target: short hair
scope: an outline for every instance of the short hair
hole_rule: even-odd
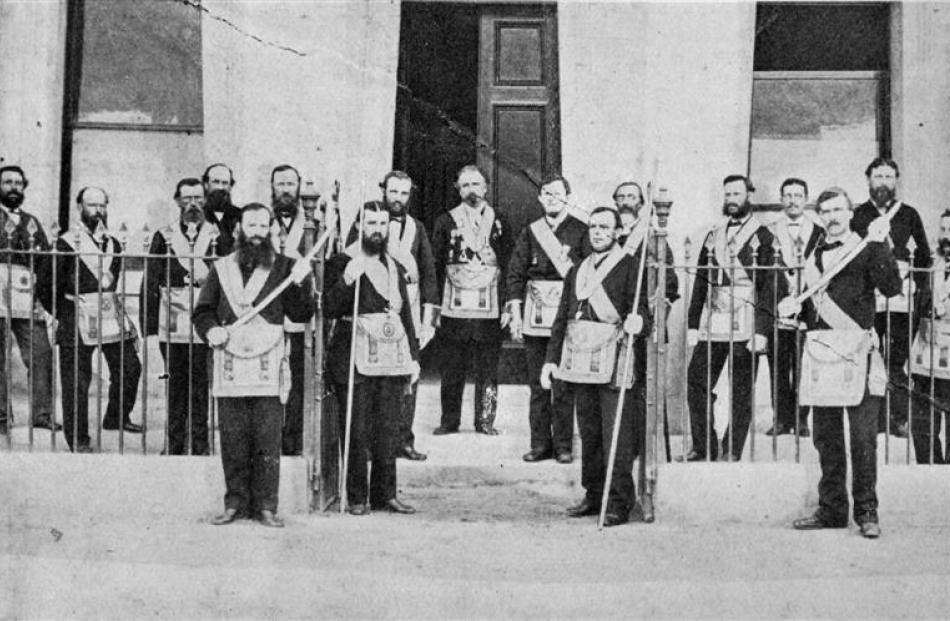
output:
[[[181,188],[187,186],[201,186],[203,189],[202,181],[197,178],[191,177],[183,178],[177,182],[173,198],[177,200],[181,197]]]
[[[243,222],[243,218],[246,213],[250,213],[258,211],[265,211],[269,216],[269,220],[272,224],[274,220],[274,214],[272,210],[264,204],[257,202],[253,202],[244,205],[241,209],[241,219]]]
[[[885,166],[892,168],[895,172],[896,177],[900,177],[900,172],[897,163],[890,158],[882,157],[875,157],[865,170],[865,176],[869,179],[874,169]]]
[[[784,194],[785,188],[789,186],[796,185],[803,187],[806,198],[808,195],[808,187],[807,183],[803,180],[799,178],[790,177],[785,179],[782,183],[780,187],[780,194]]]
[[[20,166],[16,165],[7,165],[0,167],[0,178],[4,172],[14,172],[20,175],[20,176],[23,181],[23,188],[25,189],[29,186],[29,182],[23,170]]]
[[[462,167],[458,172],[456,179],[456,187],[458,184],[458,179],[464,174],[468,172],[477,172],[482,178],[486,184],[489,184],[488,176],[485,173],[479,166],[471,164]]]
[[[560,174],[552,174],[542,179],[542,180],[539,186],[539,190],[550,184],[557,182],[561,182],[562,183],[567,194],[571,194],[571,187],[569,181],[565,177]]]
[[[749,178],[744,175],[736,174],[732,174],[727,176],[723,179],[723,186],[724,186],[737,181],[741,181],[744,182],[747,192],[754,192],[755,188],[751,182]]]
[[[619,193],[620,189],[626,186],[632,186],[636,187],[638,192],[639,200],[642,204],[644,201],[644,196],[642,188],[638,182],[632,181],[624,181],[617,185],[612,195],[612,199],[616,200],[617,194]]]
[[[590,214],[590,219],[593,219],[594,216],[600,213],[609,213],[613,216],[615,224],[615,228],[621,228],[622,224],[618,210],[614,208],[606,206],[598,206],[593,209]]]
[[[272,186],[277,173],[289,170],[293,171],[296,175],[298,183],[299,185],[301,181],[301,177],[299,171],[293,166],[289,164],[282,164],[277,166],[272,170],[270,180]]]
[[[849,210],[853,210],[853,204],[847,193],[843,188],[837,186],[833,186],[826,189],[821,192],[816,202],[816,208],[819,212],[821,208],[821,204],[839,196],[844,197],[848,205]]]
[[[210,165],[206,168],[201,178],[201,182],[205,184],[209,183],[209,174],[211,169],[218,167],[223,167],[228,170],[230,179],[230,184],[233,188],[236,182],[232,169],[227,165],[223,163],[219,162]]]
[[[105,200],[105,204],[108,205],[109,201],[109,197],[107,193],[103,188],[96,186],[85,186],[78,191],[76,198],[76,204],[81,205],[85,194],[87,190],[93,189],[98,190],[103,193]]]
[[[392,170],[384,176],[379,185],[381,189],[385,192],[387,188],[389,180],[392,179],[408,180],[411,184],[411,188],[415,186],[411,178],[406,172],[399,170]]]
[[[383,212],[384,213],[390,213],[382,201],[373,200],[368,202],[364,203],[363,207],[363,211]]]

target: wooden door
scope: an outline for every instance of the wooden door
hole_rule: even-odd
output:
[[[506,216],[514,234],[542,213],[537,200],[539,182],[544,176],[560,170],[560,151],[556,24],[555,8],[551,6],[525,7],[485,7],[480,16],[478,130],[478,164],[490,175],[489,202]]]

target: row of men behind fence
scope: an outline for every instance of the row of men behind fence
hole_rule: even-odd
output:
[[[476,374],[475,430],[493,436],[497,393],[497,367],[502,328],[508,326],[515,339],[525,338],[531,388],[531,448],[524,460],[533,462],[553,456],[570,463],[571,408],[582,385],[612,385],[616,360],[606,354],[618,335],[583,322],[615,327],[621,318],[629,333],[638,334],[650,316],[631,312],[632,291],[609,285],[622,255],[636,258],[650,220],[641,216],[642,193],[635,183],[620,184],[614,196],[618,209],[594,209],[588,223],[569,214],[569,183],[559,176],[543,182],[539,198],[545,213],[521,232],[508,259],[508,228],[485,200],[487,182],[475,166],[462,169],[457,183],[462,203],[437,219],[430,248],[424,229],[405,212],[412,183],[404,173],[392,172],[383,179],[385,226],[375,243],[404,269],[412,339],[404,360],[416,360],[438,324],[446,345],[442,384],[442,422],[435,434],[458,432],[467,359]],[[751,412],[747,396],[754,351],[764,350],[773,333],[770,300],[780,299],[792,282],[746,275],[729,283],[729,241],[743,266],[772,264],[773,234],[783,249],[779,257],[810,256],[818,246],[818,227],[802,215],[808,185],[792,178],[781,186],[787,218],[770,229],[754,225],[749,198],[753,188],[744,176],[725,178],[724,222],[709,233],[703,245],[689,310],[690,342],[706,341],[708,348],[695,348],[688,379],[693,442],[688,461],[714,457],[719,446],[712,428],[711,389],[727,358],[733,357],[733,417],[722,452],[739,459]],[[173,390],[169,408],[169,451],[207,451],[207,351],[192,338],[186,312],[194,305],[180,295],[195,295],[188,281],[201,286],[208,277],[208,267],[182,257],[229,253],[244,232],[233,225],[242,218],[228,198],[235,179],[226,165],[212,165],[200,179],[182,179],[174,194],[181,210],[180,226],[154,237],[149,254],[179,256],[167,273],[159,258],[143,284],[142,325],[147,335],[159,333],[173,386],[192,385],[190,392]],[[129,419],[140,371],[131,324],[119,313],[107,343],[99,292],[115,292],[121,246],[105,233],[107,197],[99,188],[85,188],[77,197],[81,225],[75,237],[61,236],[59,251],[81,253],[79,263],[67,256],[57,265],[55,285],[36,289],[45,310],[56,310],[67,439],[74,450],[89,450],[85,400],[73,397],[88,390],[92,349],[100,342],[113,379],[104,427],[140,431]],[[357,456],[370,445],[375,452],[371,504],[406,510],[395,498],[393,450],[374,440],[388,416],[381,404],[405,401],[393,447],[406,458],[425,459],[412,445],[415,382],[404,397],[392,387],[371,389],[353,408]],[[570,512],[581,516],[591,512],[603,488],[604,452],[608,450],[617,392],[606,390],[577,400],[584,459],[582,469],[587,498]],[[299,204],[300,176],[291,166],[280,166],[272,172],[274,222],[267,221],[267,241],[293,258],[300,257],[303,225]],[[896,255],[911,235],[922,249],[915,256],[925,268],[929,255],[919,216],[910,207],[894,202],[896,163],[877,159],[868,169],[872,198],[867,207],[896,210],[891,232]],[[300,453],[302,417],[291,414],[302,401],[302,328],[293,326],[307,317],[288,317],[290,392],[282,435],[285,453]],[[20,169],[0,170],[0,203],[15,228],[10,240],[14,249],[34,248],[38,223],[19,208],[27,182]],[[638,444],[634,429],[643,418],[641,407],[621,434],[608,522],[624,522],[633,502],[630,467]],[[794,322],[770,347],[781,386],[794,381],[795,362],[781,370],[780,355],[798,351]],[[383,305],[370,314],[393,315],[392,270],[363,289],[381,294],[365,303]],[[345,395],[349,361],[340,344],[328,370],[339,395]],[[365,506],[365,462],[351,470],[353,507]],[[33,386],[37,425],[53,426],[39,396],[42,379]],[[362,243],[349,245],[345,257],[374,249],[374,232],[365,233]],[[772,434],[804,427],[793,411],[792,422],[781,413]],[[37,362],[35,338],[19,340],[25,359]],[[24,325],[37,328],[39,321],[15,319],[10,326],[19,339]],[[669,272],[667,301],[676,299],[676,273]],[[373,341],[371,322],[358,321],[366,340]],[[603,268],[588,258],[605,256],[617,256]],[[729,296],[744,296],[751,304],[728,304]],[[637,388],[642,391],[643,365],[636,365]],[[571,267],[577,267],[572,286],[563,286]],[[183,317],[161,317],[169,309],[184,310]],[[352,266],[342,279],[351,286],[356,279]],[[638,360],[644,360],[645,342],[637,338]],[[618,271],[620,283],[628,281],[632,268]],[[40,270],[44,254],[27,258]],[[643,403],[642,392],[635,392],[632,408]],[[718,327],[727,308],[735,314]],[[353,243],[359,234],[355,227],[347,237]],[[381,317],[377,329],[393,327]],[[335,273],[330,269],[326,283],[331,288]],[[796,402],[776,394],[778,403]],[[891,338],[902,336],[891,324]],[[440,316],[432,311],[441,302]]]

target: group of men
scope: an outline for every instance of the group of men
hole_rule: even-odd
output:
[[[440,335],[441,419],[434,435],[458,433],[466,374],[475,379],[474,429],[495,436],[499,360],[504,329],[524,344],[529,390],[530,447],[523,460],[571,463],[575,412],[581,437],[583,500],[567,511],[574,518],[599,513],[609,477],[605,525],[624,524],[634,506],[632,467],[644,439],[646,346],[656,315],[679,297],[671,252],[660,310],[646,289],[645,266],[656,254],[642,189],[632,181],[618,185],[613,204],[582,213],[572,207],[569,182],[562,176],[547,177],[539,186],[540,215],[516,232],[488,202],[488,180],[476,166],[463,166],[456,179],[460,203],[437,215],[431,237],[408,209],[413,180],[396,170],[382,178],[381,199],[363,204],[341,251],[325,265],[323,310],[332,323],[326,369],[340,408],[347,445],[346,499],[350,513],[363,516],[373,510],[413,513],[396,495],[396,457],[422,461],[413,432],[420,350]],[[723,220],[709,231],[702,243],[688,309],[688,344],[694,347],[687,374],[693,447],[684,460],[740,459],[752,416],[751,388],[758,353],[769,353],[776,421],[769,434],[808,434],[807,407],[816,407],[813,426],[823,469],[820,512],[796,527],[815,528],[847,523],[841,407],[851,416],[856,522],[875,537],[874,438],[879,430],[906,435],[907,402],[914,404],[912,431],[919,461],[941,462],[940,418],[950,397],[950,371],[919,352],[911,367],[934,397],[911,395],[905,369],[913,317],[928,316],[927,340],[913,345],[934,351],[950,308],[948,286],[929,283],[930,252],[919,213],[896,199],[897,163],[878,157],[866,169],[871,199],[854,210],[845,191],[831,187],[816,200],[818,219],[807,215],[808,183],[791,177],[781,185],[783,216],[771,226],[761,226],[751,212],[752,183],[742,174],[724,178]],[[209,388],[219,405],[226,508],[216,525],[251,516],[272,527],[283,524],[276,515],[279,456],[302,453],[304,323],[315,310],[300,197],[301,175],[289,164],[271,171],[271,204],[232,205],[233,172],[224,164],[212,164],[202,174],[176,183],[177,223],[153,236],[142,284],[139,319],[145,336],[157,336],[168,373],[168,454],[207,454]],[[135,330],[118,293],[122,246],[107,230],[108,194],[87,186],[76,195],[78,226],[57,239],[56,265],[49,265],[48,243],[37,220],[21,209],[27,180],[20,167],[0,167],[1,244],[11,250],[14,279],[35,303],[24,310],[8,301],[11,327],[32,375],[34,426],[55,427],[49,396],[52,360],[42,310],[56,316],[66,442],[76,452],[89,452],[87,401],[92,353],[100,346],[112,378],[103,429],[143,430],[130,420],[141,370]],[[878,335],[858,357],[881,348],[888,359],[886,400],[864,390],[851,402],[838,404],[807,381],[820,365],[819,345],[839,331],[867,334],[873,327]],[[720,444],[714,426],[714,385],[728,361],[732,380],[730,423]],[[941,221],[940,261],[950,252],[950,212]],[[615,452],[613,473],[606,473],[611,451]]]

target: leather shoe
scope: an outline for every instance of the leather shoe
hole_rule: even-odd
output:
[[[869,521],[859,524],[861,535],[866,538],[875,539],[881,535],[881,530],[877,522]]]
[[[494,428],[490,423],[486,425],[477,425],[474,430],[478,433],[486,435],[493,436],[499,435],[499,431]]]
[[[586,497],[576,505],[568,507],[566,510],[567,517],[576,518],[598,514],[600,509],[599,505],[590,500],[590,499]]]
[[[269,510],[261,510],[259,517],[259,521],[261,525],[274,528],[283,528],[285,525],[282,519],[278,518],[275,513]]]
[[[562,451],[557,453],[556,461],[560,464],[570,464],[573,462],[573,458],[572,453],[566,451]]]
[[[142,433],[143,427],[130,421],[125,421],[122,426],[122,428],[125,432],[132,433]],[[118,424],[111,421],[103,421],[102,425],[102,429],[107,430],[118,430]]]
[[[794,432],[794,426],[788,426],[776,425],[767,430],[765,433],[766,436],[771,436],[784,435],[789,434]]]
[[[95,452],[93,448],[88,444],[79,444],[74,450],[75,453],[90,454]]]
[[[675,461],[680,462],[697,462],[706,461],[706,454],[695,450],[691,450],[690,452],[685,455],[680,455],[675,458]],[[717,455],[713,454],[711,461],[716,461]]]
[[[605,514],[604,523],[604,527],[611,527],[621,525],[627,523],[629,519],[629,511],[623,511],[621,512],[609,512]]]
[[[33,422],[33,428],[39,428],[48,429],[54,431],[58,431],[62,430],[62,425],[58,423],[53,422],[48,416],[39,418]]]
[[[840,521],[829,521],[816,514],[795,520],[792,525],[795,530],[816,530],[830,528],[845,528],[849,525],[847,519]]]
[[[433,430],[433,435],[439,436],[444,435],[454,434],[458,433],[458,428],[453,429],[440,426]]]
[[[369,514],[369,507],[364,503],[359,504],[352,504],[347,507],[347,512],[352,515],[357,516],[364,516]]]
[[[553,455],[550,449],[533,449],[523,455],[523,461],[532,463],[553,458]]]
[[[245,517],[241,512],[234,508],[227,508],[223,513],[214,517],[210,520],[210,524],[218,526],[230,524],[238,519]]]
[[[5,420],[0,420],[0,435],[4,435],[8,434],[8,424],[7,420],[3,419]]]
[[[397,453],[397,457],[407,459],[413,461],[424,461],[427,459],[427,455],[416,451],[412,445],[404,445]]]
[[[387,511],[389,512],[403,514],[412,514],[416,513],[416,509],[410,505],[406,504],[395,498],[393,498],[378,506],[374,505],[373,510]]]

